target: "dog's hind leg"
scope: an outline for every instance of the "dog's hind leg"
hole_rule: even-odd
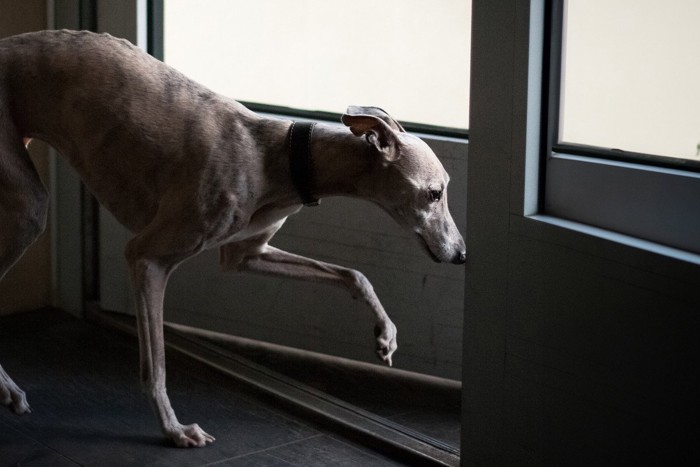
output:
[[[45,228],[48,199],[48,194],[23,144],[22,138],[15,130],[11,122],[0,121],[0,281]],[[0,404],[8,406],[16,413],[21,414],[30,411],[24,392],[16,385],[5,371],[0,366]],[[0,116],[4,113],[0,110]]]
[[[0,129],[0,226],[0,280],[45,229],[48,206],[48,193],[39,176],[20,137],[11,134],[5,129]]]

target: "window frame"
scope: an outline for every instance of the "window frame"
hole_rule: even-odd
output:
[[[545,0],[545,31],[543,56],[542,115],[541,142],[543,150],[542,171],[538,212],[542,214],[580,223],[696,254],[700,252],[700,213],[696,202],[700,197],[700,162],[691,160],[569,143],[559,142],[564,15],[565,0]],[[649,199],[645,209],[638,209],[635,200],[643,200],[649,196],[648,187],[657,189],[658,199]],[[658,216],[659,222],[654,222],[654,216]]]
[[[696,160],[630,151],[616,148],[607,148],[591,145],[559,141],[560,127],[561,97],[562,59],[564,40],[565,4],[567,0],[549,0],[551,5],[546,11],[546,19],[548,43],[547,55],[549,60],[548,78],[549,82],[547,99],[550,105],[546,107],[549,118],[547,124],[547,137],[548,145],[555,154],[565,154],[590,157],[622,162],[634,162],[645,165],[691,171],[700,173],[700,160]]]

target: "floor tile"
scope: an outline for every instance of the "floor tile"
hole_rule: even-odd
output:
[[[21,433],[6,425],[0,423],[0,466],[5,466],[54,467],[74,467],[79,465],[79,464],[52,450],[29,438]]]
[[[361,450],[345,442],[328,435],[321,435],[310,439],[288,444],[262,452],[234,459],[218,464],[224,466],[290,466],[321,467],[332,466],[336,467],[377,466],[395,466],[402,465],[379,455]]]

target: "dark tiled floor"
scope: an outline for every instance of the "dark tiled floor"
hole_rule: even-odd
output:
[[[234,386],[224,378],[201,369],[186,361],[169,359],[168,386],[171,399],[181,421],[188,423],[195,421],[218,439],[213,445],[202,449],[176,449],[161,438],[157,422],[139,389],[136,339],[70,317],[58,311],[41,311],[0,318],[0,363],[27,394],[33,413],[19,417],[0,406],[0,466],[72,466],[76,465],[101,466],[166,466],[237,465],[252,466],[325,465],[343,466],[400,465],[384,456],[323,429]]]

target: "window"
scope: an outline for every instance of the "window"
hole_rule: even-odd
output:
[[[544,213],[689,252],[700,253],[700,158],[697,153],[700,140],[700,112],[695,108],[700,100],[700,87],[695,79],[700,69],[695,53],[700,47],[700,32],[692,23],[700,17],[700,4],[691,0],[660,3],[649,0],[552,0],[547,2],[550,18],[548,36],[549,50],[545,57],[547,127],[543,141],[548,149],[545,171],[543,206]]]
[[[335,0],[302,0],[295,2],[279,0],[259,0],[247,2],[233,2],[226,0],[207,0],[206,7],[198,0],[165,0],[164,5],[164,61],[218,92],[240,101],[307,110],[341,113],[350,105],[373,105],[383,107],[399,120],[462,130],[468,128],[468,109],[471,2],[462,0],[357,0],[350,2]]]
[[[565,5],[563,24],[562,71],[562,102],[560,118],[560,142],[590,145],[612,150],[700,161],[700,95],[698,50],[700,46],[700,29],[696,26],[700,17],[700,2],[693,0],[675,0],[671,2],[659,2],[655,0],[569,0]]]

